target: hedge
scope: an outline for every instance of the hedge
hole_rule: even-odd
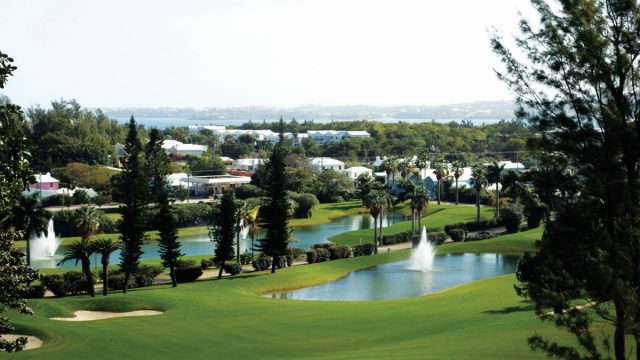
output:
[[[175,270],[176,281],[179,283],[192,282],[198,279],[203,273],[203,271],[201,267],[194,266],[192,267],[180,268]]]
[[[367,256],[373,254],[374,250],[374,245],[369,243],[365,244],[359,244],[352,247],[352,252],[354,257],[363,256]]]
[[[449,232],[449,235],[454,242],[457,242],[464,241],[465,237],[465,231],[464,229],[456,228],[455,229],[451,229]]]

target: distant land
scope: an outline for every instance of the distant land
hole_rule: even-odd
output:
[[[137,118],[157,119],[160,123],[165,118],[169,124],[173,119],[182,124],[191,122],[196,123],[212,122],[231,125],[238,125],[250,121],[257,122],[278,120],[282,116],[286,121],[294,118],[300,122],[307,121],[325,122],[347,120],[374,120],[386,122],[411,121],[410,122],[435,120],[439,122],[468,120],[482,123],[513,119],[515,106],[514,101],[486,101],[478,102],[431,106],[414,105],[398,106],[347,105],[343,106],[309,105],[282,108],[253,106],[241,107],[177,108],[162,107],[158,108],[102,108],[103,112],[110,117],[121,120],[126,119],[133,113]]]

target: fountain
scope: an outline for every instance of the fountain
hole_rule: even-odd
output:
[[[426,227],[423,227],[419,244],[413,251],[410,260],[408,269],[416,271],[428,271],[432,270],[433,266],[433,261],[435,254],[435,250],[432,244],[428,241]]]
[[[30,252],[32,260],[45,259],[49,259],[55,256],[57,250],[60,244],[60,240],[56,238],[54,230],[54,226],[53,219],[50,219],[48,225],[47,232],[32,235],[30,239]]]

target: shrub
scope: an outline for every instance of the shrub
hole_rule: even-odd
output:
[[[119,271],[117,272],[113,272],[109,274],[109,278],[107,286],[109,290],[122,290],[124,287],[124,273]],[[130,278],[128,284],[128,288],[133,288],[137,287],[137,282],[136,284],[135,278]]]
[[[289,249],[289,252],[293,259],[301,258],[301,257],[305,256],[306,252],[305,250],[306,249],[293,247]]]
[[[465,227],[467,231],[480,231],[492,228],[497,227],[501,224],[501,221],[497,222],[493,220],[482,219],[478,222],[473,221],[465,223]]]
[[[77,205],[88,204],[90,200],[89,196],[87,192],[83,190],[76,190],[72,196],[73,204]]]
[[[243,200],[250,198],[254,198],[261,197],[262,195],[262,189],[261,189],[257,186],[249,184],[244,184],[235,189],[235,194],[236,198]]]
[[[194,260],[188,260],[180,259],[177,261],[176,268],[177,269],[181,269],[195,267],[196,265],[196,261]]]
[[[267,270],[271,268],[272,261],[271,257],[267,256],[262,253],[259,253],[254,259],[252,263],[253,266],[256,271],[262,271]]]
[[[66,285],[62,275],[55,274],[57,275],[47,275],[42,278],[42,284],[47,288],[57,297],[63,297],[67,295]]]
[[[63,274],[63,279],[65,284],[65,288],[67,295],[77,295],[87,293],[88,281],[83,273],[78,271],[70,271]],[[95,276],[94,278],[94,285],[95,283]]]
[[[57,211],[53,213],[53,217],[56,234],[64,237],[75,236],[79,235],[75,222],[75,218],[76,214],[75,211],[61,210],[63,211]],[[98,230],[101,233],[115,233],[117,230],[114,222],[99,210],[98,215],[100,224]]]
[[[177,268],[175,271],[176,281],[180,283],[192,282],[198,279],[203,273],[202,268],[200,267],[195,266],[191,267]]]
[[[155,278],[165,270],[162,266],[140,265],[137,271],[131,275],[128,284],[128,288],[145,287],[151,286]],[[118,269],[110,272],[109,277],[109,282],[107,285],[110,290],[122,290],[124,286],[124,274],[122,270]],[[195,262],[191,260],[191,265],[195,266]]]
[[[524,215],[526,218],[528,229],[538,228],[547,211],[546,206],[542,202],[535,198],[526,202],[524,209]]]
[[[242,265],[236,262],[226,262],[223,267],[224,271],[225,272],[233,276],[241,272],[242,268]]]
[[[328,242],[326,243],[321,243],[312,245],[312,249],[316,250],[319,249],[326,249],[328,250],[333,244]]]
[[[43,298],[45,294],[46,289],[44,285],[40,284],[32,284],[30,285],[29,285],[26,291],[26,297],[30,299],[32,299]]]
[[[454,229],[461,229],[466,230],[467,228],[465,223],[452,223],[454,224],[449,224],[445,225],[444,230],[444,232],[448,235],[450,235],[450,231]]]
[[[295,216],[297,218],[307,218],[311,217],[313,208],[319,205],[318,199],[312,194],[294,194],[291,199],[298,203],[298,208],[296,209]]]
[[[255,255],[247,251],[244,252],[246,253],[241,254],[240,257],[240,261],[242,265],[245,265],[252,264],[254,256]]]
[[[395,234],[383,235],[382,240],[382,244],[385,245],[390,245],[400,243],[413,241],[415,239],[414,238],[411,231],[410,231],[398,233]]]
[[[501,210],[500,216],[501,222],[503,222],[508,233],[517,233],[520,229],[520,225],[523,219],[522,207],[516,204],[512,204]]]
[[[311,264],[316,263],[328,261],[331,259],[331,254],[328,249],[323,248],[319,247],[306,253],[307,257],[307,262]]]
[[[330,259],[331,260],[342,259],[350,257],[351,252],[348,246],[340,245],[336,244],[329,247]]]
[[[465,231],[464,229],[456,228],[455,229],[451,229],[449,232],[449,235],[454,242],[457,242],[464,241],[465,237]]]
[[[448,239],[448,235],[444,232],[443,231],[441,232],[433,232],[428,234],[428,240],[432,243],[436,245],[439,245],[443,243]]]
[[[55,206],[70,205],[73,203],[73,199],[69,196],[65,194],[55,194],[43,199],[42,200],[42,204],[44,207]]]
[[[201,262],[201,269],[204,270],[210,269],[215,267],[216,264],[215,263],[213,259],[212,258],[210,259],[202,259]]]
[[[359,244],[352,247],[352,252],[354,257],[371,255],[374,251],[374,245],[372,244],[366,243],[368,244]]]
[[[498,234],[494,233],[484,232],[480,232],[475,235],[468,236],[465,240],[466,242],[475,241],[479,241],[493,238],[498,236]]]

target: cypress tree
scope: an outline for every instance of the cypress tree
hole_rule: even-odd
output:
[[[218,277],[219,280],[222,275],[223,269],[226,262],[234,258],[234,242],[235,228],[237,212],[233,191],[226,191],[221,199],[220,208],[220,212],[214,217],[211,228],[209,232],[210,239],[216,244],[215,254],[215,258],[220,267]]]
[[[178,232],[176,220],[174,215],[172,212],[172,207],[168,200],[166,191],[159,193],[157,198],[159,209],[157,220],[158,220],[159,242],[159,253],[162,260],[162,265],[169,268],[173,287],[177,287],[177,280],[175,274],[175,270],[179,262],[180,257],[184,255],[180,250],[181,245],[178,239]]]
[[[123,171],[120,173],[117,181],[123,204],[120,208],[122,213],[122,219],[120,227],[121,239],[123,243],[123,248],[121,254],[121,267],[124,272],[124,282],[123,293],[127,293],[128,282],[134,272],[138,269],[140,257],[143,253],[141,249],[143,243],[144,235],[141,220],[141,213],[146,200],[148,189],[148,183],[140,161],[142,146],[138,135],[136,122],[132,114],[129,125],[129,129],[124,148],[125,155]]]
[[[283,134],[280,133],[280,140],[273,150],[268,164],[269,170],[269,177],[266,192],[268,198],[268,202],[263,213],[263,218],[264,228],[267,228],[266,238],[259,240],[258,248],[266,255],[273,257],[272,266],[272,273],[274,273],[278,262],[277,259],[281,256],[287,255],[289,237],[290,233],[288,227],[289,202],[285,186],[285,158],[287,154],[287,149],[284,139]],[[284,126],[282,118],[279,125],[281,132]]]

